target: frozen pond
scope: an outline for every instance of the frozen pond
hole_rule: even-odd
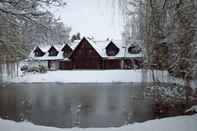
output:
[[[128,123],[145,121],[153,118],[153,104],[151,99],[143,99],[143,94],[144,90],[142,84],[130,84],[132,83],[124,84],[117,83],[111,84],[71,84],[51,83],[23,84],[11,84],[4,86],[0,87],[0,117],[4,119],[9,119],[17,121],[21,121],[26,120],[38,125],[53,126],[65,128],[75,127],[76,126],[84,128],[87,127],[109,127],[120,126]]]

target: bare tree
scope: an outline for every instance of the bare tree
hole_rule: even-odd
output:
[[[52,30],[49,20],[48,23],[49,24],[47,24],[42,21],[44,17],[49,19],[49,13],[48,9],[50,6],[54,6],[58,7],[66,5],[64,4],[66,3],[62,1],[64,0],[0,0],[0,46],[2,51],[0,53],[0,61],[10,60],[10,57],[12,60],[17,59],[22,56],[24,56],[24,54],[28,48],[26,44],[31,41],[27,41],[35,39],[38,40],[38,34],[37,37],[35,35],[30,37],[30,33],[27,33],[33,30],[34,33],[39,30],[40,33],[43,34]],[[52,28],[59,28],[58,26],[64,26],[58,22],[52,17],[50,17],[52,18],[56,26]],[[57,30],[59,29],[55,29],[56,31],[56,37],[57,35]],[[66,35],[67,39],[67,35],[69,31],[68,31]],[[34,30],[35,28],[36,26],[36,31]],[[38,27],[42,27],[40,28],[38,30]]]
[[[149,68],[164,70],[168,70],[173,76],[181,78],[186,81],[186,97],[188,98],[191,89],[189,84],[191,80],[195,78],[196,74],[196,60],[195,56],[196,48],[196,28],[193,26],[196,25],[197,20],[196,13],[197,13],[195,1],[191,0],[176,0],[172,1],[168,0],[146,0],[146,25],[145,38],[145,42],[147,53],[147,57]]]

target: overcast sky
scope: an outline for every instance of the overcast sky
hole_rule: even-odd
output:
[[[119,39],[121,38],[122,26],[121,17],[119,12],[116,4],[115,3],[113,7],[112,1],[116,1],[114,0],[64,0],[68,3],[67,4],[64,8],[58,9],[56,9],[52,12],[54,12],[56,16],[60,16],[60,17],[65,24],[67,26],[71,26],[72,30],[71,34],[75,33],[80,32],[82,36],[93,36],[94,38],[99,40],[108,38]]]

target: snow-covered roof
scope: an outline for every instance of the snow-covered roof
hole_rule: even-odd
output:
[[[126,58],[130,58],[143,57],[142,53],[136,54],[132,54],[128,52],[129,45],[125,46],[123,44],[121,40],[115,40],[95,41],[89,38],[86,38],[86,39],[97,52],[99,55],[105,59],[109,59]],[[35,57],[34,51],[36,48],[36,46],[30,54],[29,57],[29,59],[38,60],[69,60],[68,58],[64,58],[63,55],[62,49],[65,45],[65,44],[63,45],[45,45],[37,46],[45,53],[44,56],[40,57]],[[106,52],[106,48],[110,42],[112,42],[120,49],[118,53],[114,56],[108,56]],[[52,46],[59,52],[57,56],[49,56],[48,52],[49,50]],[[78,40],[68,44],[67,45],[71,47],[72,50],[74,51],[76,47],[77,47],[81,40]]]
[[[36,46],[39,47],[45,54],[41,57],[36,57],[34,53],[34,51],[36,48],[36,47],[33,49],[29,56],[29,59],[38,60],[64,60],[63,53],[61,50],[62,49],[64,45],[42,45],[40,46]],[[57,56],[49,56],[49,52],[48,54],[49,49],[53,46],[58,52]]]
[[[143,56],[142,52],[138,54],[132,54],[128,52],[129,45],[125,46],[124,45],[122,41],[120,40],[112,40],[108,41],[110,40],[104,41],[95,41],[87,38],[88,41],[94,48],[99,54],[102,57],[108,59],[124,58],[130,58],[143,57]],[[114,56],[108,56],[106,52],[106,48],[110,42],[112,42],[120,49],[118,53],[119,54],[117,54]]]
[[[70,49],[74,50],[80,42],[80,40],[75,40],[75,41],[69,44],[68,45],[72,48]]]

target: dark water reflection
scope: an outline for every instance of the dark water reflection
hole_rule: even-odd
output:
[[[144,121],[153,118],[153,104],[151,99],[143,99],[143,86],[139,84],[76,84],[44,83],[46,84],[10,84],[5,87],[0,87],[0,116],[5,119],[9,119],[19,121],[27,120],[33,123],[40,125],[61,127],[65,127],[67,128],[76,126],[83,127],[103,127],[120,126],[128,123]]]

